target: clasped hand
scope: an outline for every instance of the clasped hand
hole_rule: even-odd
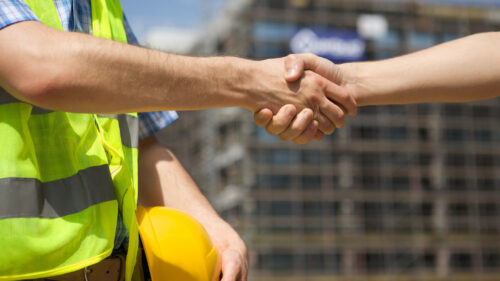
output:
[[[272,108],[268,105],[264,106],[254,114],[254,120],[257,125],[264,127],[269,134],[276,135],[283,141],[291,141],[296,144],[305,144],[311,140],[318,141],[322,139],[324,135],[333,133],[335,129],[343,127],[346,121],[346,114],[353,116],[357,113],[357,105],[353,94],[348,90],[341,67],[336,65],[329,61],[311,54],[300,54],[298,55],[290,55],[279,62],[284,63],[285,71],[285,79],[288,83],[289,89],[294,93],[298,99],[294,100],[278,109]],[[275,64],[275,60],[269,60]]]

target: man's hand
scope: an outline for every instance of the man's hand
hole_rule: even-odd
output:
[[[316,134],[316,128],[327,134],[331,133],[336,129],[344,126],[346,113],[354,114],[356,110],[355,102],[342,88],[316,73],[309,71],[301,71],[299,76],[285,80],[285,59],[272,59],[259,62],[260,66],[256,73],[257,79],[252,79],[249,91],[254,99],[249,102],[255,105],[247,109],[255,111],[267,108],[257,115],[255,120],[258,125],[267,125],[267,131],[271,134],[279,134],[283,141],[297,138],[296,131],[301,128],[300,132],[310,136]],[[286,130],[291,121],[295,119],[290,130]],[[299,118],[295,118],[297,111],[301,111]],[[272,115],[276,115],[272,122],[268,123]],[[308,130],[303,130],[312,123]],[[292,105],[283,107],[286,103]],[[256,90],[261,92],[252,93]]]
[[[335,65],[330,61],[311,54],[301,54],[299,55],[290,55],[286,57],[284,62],[286,71],[285,77],[287,82],[292,82],[296,81],[300,78],[304,79],[309,70],[327,79],[330,83],[329,90],[326,94],[329,102],[340,108],[346,113],[351,115],[355,115],[357,111],[356,106],[356,102],[353,96],[345,87],[345,78],[340,66]],[[331,134],[333,130],[329,131],[323,130],[324,128],[320,126],[318,132],[318,123],[310,120],[308,110],[304,109],[297,114],[298,109],[291,105],[283,106],[274,117],[270,109],[263,109],[255,113],[254,118],[256,124],[260,126],[266,126],[266,130],[271,134],[279,134],[282,141],[288,141],[292,140],[295,144],[301,144],[306,143],[310,140],[321,140],[323,134]],[[345,120],[344,118],[343,122],[337,122],[334,129],[343,127]]]
[[[172,152],[160,145],[153,135],[140,142],[139,153],[139,204],[146,206],[164,206],[178,209],[187,213],[194,217],[204,226],[222,258],[222,267],[223,281],[246,281],[248,268],[247,247],[235,230],[217,214],[208,201],[199,190],[197,186]]]
[[[236,233],[234,231],[228,232],[219,231],[216,237],[212,235],[212,239],[219,250],[222,258],[222,277],[221,281],[247,281],[248,263],[247,249],[246,246]],[[220,239],[222,243],[219,243],[217,239]]]

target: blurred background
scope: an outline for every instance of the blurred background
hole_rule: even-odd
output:
[[[173,150],[223,217],[237,229],[250,248],[250,281],[313,281],[334,280],[365,281],[500,280],[500,98],[469,104],[425,104],[402,106],[361,107],[358,116],[349,119],[346,126],[320,142],[301,146],[284,143],[254,125],[251,112],[235,108],[180,113],[180,119],[159,134],[161,141]],[[500,30],[500,0],[428,0],[414,1],[392,0],[220,0],[137,1],[123,0],[123,5],[133,28],[144,45],[170,52],[191,55],[230,55],[259,59],[284,56],[292,52],[314,52],[337,63],[390,58],[474,33]]]

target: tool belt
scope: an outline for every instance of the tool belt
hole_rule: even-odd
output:
[[[125,255],[113,255],[96,264],[77,271],[62,275],[47,278],[44,280],[51,281],[123,281],[125,273]]]

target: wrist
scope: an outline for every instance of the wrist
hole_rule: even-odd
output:
[[[348,63],[340,65],[343,76],[343,85],[355,99],[357,106],[363,106],[372,105],[376,104],[375,99],[377,89],[374,83],[374,77],[370,77],[371,73],[368,69],[370,62],[356,62],[352,63]]]
[[[207,232],[208,232],[214,244],[219,250],[221,252],[229,248],[236,250],[242,254],[246,254],[247,250],[246,246],[244,242],[235,230],[224,220],[221,219],[217,222],[213,222],[210,228],[207,228]]]
[[[255,105],[257,99],[256,94],[256,84],[255,73],[260,70],[257,66],[258,62],[234,57],[224,57],[226,58],[221,58],[223,62],[220,64],[220,68],[214,72],[217,73],[225,73],[217,84],[216,90],[220,93],[225,93],[225,95],[230,102],[232,106],[238,106],[249,110],[254,111]]]

